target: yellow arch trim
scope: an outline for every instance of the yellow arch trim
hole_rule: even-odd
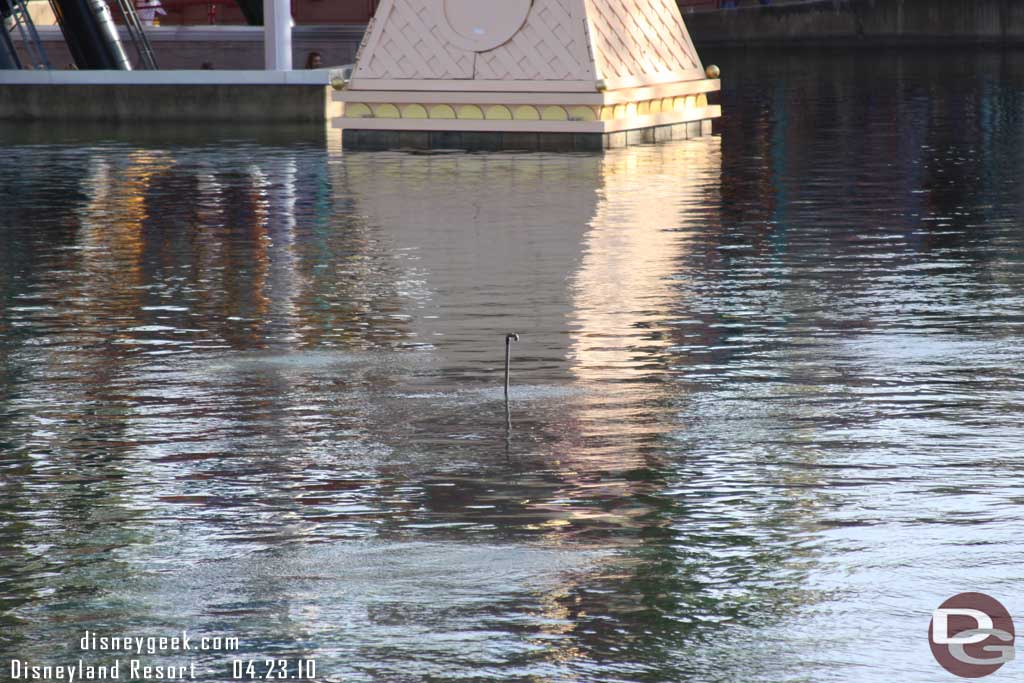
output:
[[[563,121],[568,120],[569,117],[567,112],[562,106],[546,106],[542,109],[541,116],[542,120],[553,121]]]
[[[373,113],[369,106],[361,103],[353,103],[345,106],[344,115],[348,118],[373,118]]]
[[[393,119],[397,119],[401,117],[398,107],[392,104],[377,104],[374,113],[376,118]]]
[[[514,119],[521,120],[540,120],[540,115],[538,111],[535,107],[527,105],[523,105],[516,108],[513,113]]]
[[[455,119],[456,115],[454,109],[448,105],[435,105],[430,107],[429,112],[429,117],[432,119]]]
[[[480,107],[473,105],[463,105],[458,108],[457,113],[457,117],[460,119],[467,119],[478,120],[484,118],[484,114]]]
[[[485,113],[485,119],[492,120],[511,120],[513,117],[511,112],[508,107],[501,105],[491,105],[486,108]]]
[[[417,104],[411,104],[401,107],[401,117],[407,119],[424,119],[428,118],[428,112],[424,106]]]
[[[568,112],[569,118],[575,121],[594,121],[598,119],[593,107],[580,106],[570,107]]]

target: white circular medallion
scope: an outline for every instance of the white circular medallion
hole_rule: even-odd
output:
[[[437,8],[441,15],[439,23],[446,31],[448,40],[458,47],[476,52],[482,52],[494,49],[510,40],[524,25],[534,0],[437,0]]]

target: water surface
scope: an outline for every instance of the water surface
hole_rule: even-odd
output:
[[[931,658],[925,637],[931,610],[953,593],[981,589],[1024,615],[1024,462],[1022,174],[1024,170],[1024,58],[1015,53],[724,53],[704,55],[723,66],[725,119],[713,138],[585,155],[341,153],[315,135],[279,131],[2,130],[4,205],[0,212],[0,663],[14,657],[41,663],[74,662],[82,631],[158,636],[180,630],[238,636],[243,657],[313,657],[327,681],[933,681],[944,675]],[[504,333],[522,334],[514,350],[510,430],[501,389]],[[230,654],[192,655],[206,681],[228,680]]]

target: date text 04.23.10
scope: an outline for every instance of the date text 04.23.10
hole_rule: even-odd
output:
[[[267,659],[263,660],[247,659],[231,660],[231,675],[234,680],[314,680],[317,674],[316,668],[316,661],[311,659],[285,660]]]

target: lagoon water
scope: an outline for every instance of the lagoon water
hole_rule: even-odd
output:
[[[230,681],[232,659],[315,659],[320,681],[368,681],[935,681],[947,676],[930,657],[926,633],[931,610],[956,592],[985,591],[1024,616],[1024,241],[1024,55],[998,52],[707,52],[723,68],[725,118],[712,138],[586,155],[341,153],[307,132],[0,129],[5,197],[0,213],[0,673],[12,657],[38,664],[74,664],[83,632],[142,637],[189,633],[239,637],[240,649],[141,656],[155,665],[196,663],[202,681]],[[521,334],[513,353],[510,431],[501,392],[504,334]]]

